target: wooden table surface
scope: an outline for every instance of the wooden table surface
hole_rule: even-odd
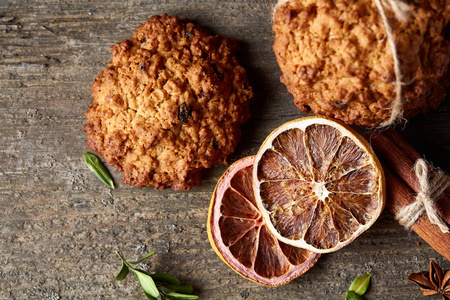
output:
[[[256,95],[252,103],[252,119],[243,126],[243,140],[231,158],[231,162],[255,153],[266,136],[279,125],[302,115],[293,104],[292,97],[279,80],[280,72],[272,51],[271,10],[276,0],[130,0],[126,1],[72,0],[1,0],[0,6],[0,299],[145,299],[136,279],[131,277],[119,283],[113,278],[122,266],[114,251],[119,250],[128,258],[134,259],[153,249],[157,253],[142,266],[154,271],[169,273],[194,286],[201,299],[343,299],[348,286],[356,276],[369,272],[373,275],[372,283],[365,299],[422,299],[419,289],[405,278],[408,273],[426,269],[431,258],[448,268],[450,264],[412,232],[403,229],[388,211],[366,232],[349,245],[335,253],[323,255],[311,270],[287,285],[275,288],[262,287],[241,277],[222,262],[212,249],[207,238],[206,223],[209,201],[215,185],[227,166],[216,166],[207,171],[201,184],[188,192],[158,191],[151,188],[138,189],[120,183],[122,176],[110,167],[118,187],[112,191],[94,177],[82,160],[82,153],[88,149],[82,127],[85,122],[84,114],[91,102],[90,87],[95,77],[111,59],[110,45],[130,37],[136,28],[152,15],[165,13],[192,18],[215,33],[238,39],[242,49],[240,60],[247,70]],[[449,154],[443,147],[450,144],[450,107],[448,97],[438,110],[412,119],[404,126],[396,127],[408,141],[431,161],[448,172],[450,168]]]

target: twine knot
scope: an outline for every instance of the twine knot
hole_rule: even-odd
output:
[[[414,169],[420,185],[420,190],[416,197],[414,202],[404,207],[397,213],[396,217],[400,224],[408,228],[414,225],[418,218],[425,212],[430,222],[438,226],[443,233],[450,233],[449,228],[439,215],[434,206],[436,202],[444,192],[450,185],[450,179],[443,171],[438,169],[432,176],[430,176],[427,162],[423,159],[418,159],[415,164]]]

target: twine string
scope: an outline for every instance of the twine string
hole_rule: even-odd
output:
[[[395,15],[397,19],[402,20],[400,21],[405,21],[408,19],[409,15],[409,7],[406,3],[396,0],[385,0],[391,8]]]
[[[400,224],[407,228],[412,227],[420,216],[425,213],[431,223],[437,225],[443,233],[450,233],[449,229],[444,220],[439,215],[435,207],[435,203],[450,185],[450,179],[443,171],[438,169],[432,176],[430,176],[427,162],[423,159],[418,159],[416,162],[414,167],[415,173],[419,181],[420,190],[416,197],[414,202],[400,209],[396,216],[396,217]]]
[[[391,125],[395,123],[397,119],[403,115],[403,108],[402,85],[402,76],[401,71],[400,60],[397,49],[395,43],[393,32],[392,28],[388,20],[381,0],[374,0],[382,18],[386,31],[387,38],[393,55],[394,64],[395,82],[395,92],[396,96],[391,109],[391,113],[389,119],[382,123],[381,122],[381,126],[387,126]],[[397,19],[404,21],[407,19],[408,15],[407,5],[405,8],[405,3],[395,0],[385,0],[391,8],[395,15]]]

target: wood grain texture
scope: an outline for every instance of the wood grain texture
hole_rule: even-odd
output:
[[[121,267],[115,251],[120,250],[127,258],[134,259],[153,249],[157,252],[144,266],[153,271],[166,272],[194,286],[201,299],[341,299],[354,277],[370,271],[374,279],[365,299],[422,299],[421,292],[405,278],[408,273],[428,269],[429,258],[436,260],[445,268],[450,268],[450,264],[413,233],[402,229],[387,210],[371,228],[350,245],[335,253],[323,255],[315,266],[303,276],[284,286],[276,288],[261,287],[239,276],[219,259],[207,241],[206,222],[209,202],[215,184],[227,166],[216,166],[206,172],[202,184],[189,192],[157,191],[151,188],[138,189],[120,184],[121,174],[111,170],[118,187],[112,191],[96,179],[83,162],[82,153],[87,150],[86,137],[82,130],[84,114],[91,102],[90,87],[95,77],[112,58],[108,48],[114,43],[130,37],[137,26],[153,15],[165,13],[193,19],[215,33],[238,39],[241,46],[240,62],[246,67],[256,95],[252,104],[252,119],[243,126],[243,139],[230,161],[254,154],[265,137],[275,128],[285,122],[301,116],[286,89],[279,81],[280,72],[272,51],[271,10],[276,1],[262,0],[147,0],[112,1],[84,0],[42,1],[2,0],[0,6],[0,299],[144,299],[141,289],[132,277],[117,283],[114,277]],[[415,118],[407,123],[401,133],[427,159],[449,172],[450,161],[443,145],[450,145],[450,106],[447,98],[439,110]]]

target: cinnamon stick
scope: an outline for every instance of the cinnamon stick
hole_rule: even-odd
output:
[[[387,198],[386,207],[395,214],[399,211],[400,208],[413,202],[415,194],[413,190],[405,184],[405,182],[401,179],[387,167],[383,166],[385,173],[387,188]],[[440,254],[448,260],[450,260],[450,234],[444,233],[435,225],[431,223],[425,215],[422,215],[411,229]]]
[[[398,132],[392,129],[381,132],[380,131],[371,133],[372,147],[379,149],[380,153],[386,161],[390,163],[390,167],[398,173],[402,179],[418,193],[420,190],[420,183],[411,168],[405,168],[403,167],[413,166],[418,159],[423,158],[413,147],[404,140]],[[429,169],[433,171],[435,168],[429,165]]]
[[[384,133],[391,141],[395,141],[396,145],[409,158],[408,163],[414,165],[417,160],[423,157],[409,144],[401,136],[398,132],[392,129],[388,129]],[[450,223],[450,188],[448,188],[436,203],[436,207],[440,215],[446,222],[448,226]],[[420,184],[414,172],[407,172],[402,174],[398,173],[403,180],[417,193],[421,192],[420,191]],[[437,169],[428,163],[428,167],[430,171],[430,175],[433,175],[436,170]]]
[[[395,213],[401,208],[415,201],[415,195],[420,192],[420,183],[414,172],[414,163],[422,156],[410,145],[393,129],[389,129],[383,132],[374,130],[370,131],[366,136],[383,165],[386,177],[387,187],[387,200],[386,207],[390,210]],[[450,260],[450,234],[442,233],[436,225],[431,224],[426,216],[421,216],[412,229],[437,251],[447,259]],[[445,222],[450,225],[450,189],[447,189],[437,202],[435,206],[438,213]],[[429,165],[432,174],[436,169]]]
[[[379,159],[405,182],[415,193],[419,193],[421,189],[419,181],[414,172],[414,165],[417,160],[423,157],[410,145],[401,137],[399,133],[392,129],[389,129],[382,132],[373,130],[369,132],[366,136],[373,148]],[[446,221],[448,226],[450,223],[450,188],[448,188],[437,202],[436,207],[440,216]],[[436,168],[428,164],[431,176],[435,172]]]

